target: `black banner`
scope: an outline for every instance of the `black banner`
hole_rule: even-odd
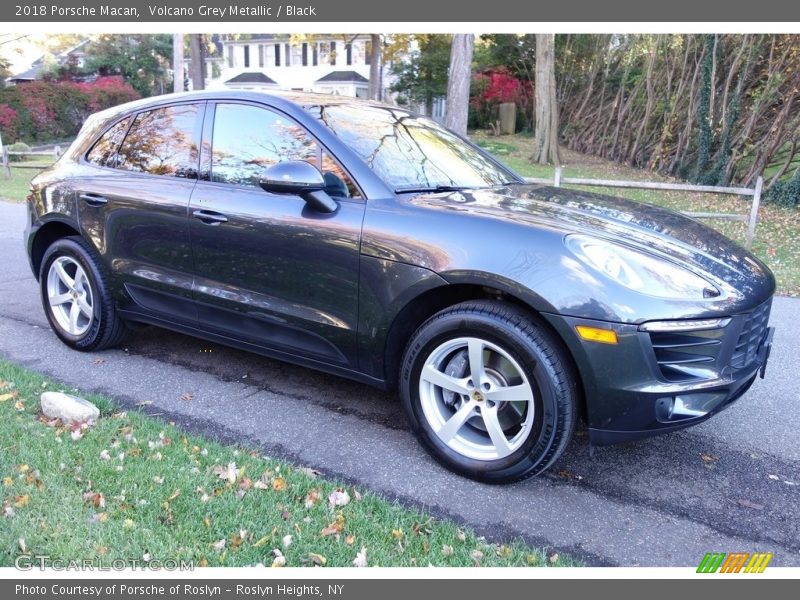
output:
[[[741,0],[732,0],[722,3],[717,0],[673,0],[669,2],[643,2],[639,0],[609,0],[602,2],[587,0],[567,0],[559,2],[522,2],[514,0],[431,2],[427,0],[405,0],[401,2],[377,2],[373,0],[298,0],[291,2],[276,0],[62,0],[38,1],[13,0],[0,6],[0,19],[5,22],[30,23],[54,22],[65,23],[108,22],[126,23],[145,22],[285,22],[292,23],[315,22],[349,23],[358,22],[469,22],[480,23],[519,22],[699,22],[713,24],[724,22],[786,22],[800,21],[800,3],[783,0],[762,0],[757,5]]]
[[[63,600],[128,600],[143,599],[195,600],[200,597],[210,600],[257,600],[270,598],[321,598],[325,600],[367,600],[401,598],[456,598],[463,600],[494,598],[511,595],[520,598],[542,597],[548,594],[557,597],[598,597],[605,593],[618,595],[622,590],[652,599],[673,598],[704,590],[716,594],[737,597],[759,593],[780,593],[787,583],[775,579],[745,580],[706,576],[703,582],[697,578],[685,580],[616,580],[512,579],[318,579],[298,579],[216,580],[79,580],[75,579],[53,580],[42,579],[26,581],[0,580],[0,596],[7,599],[22,600],[52,599]]]

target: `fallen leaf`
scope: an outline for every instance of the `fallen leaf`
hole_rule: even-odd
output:
[[[133,528],[135,524],[133,520],[131,519],[125,519],[123,523],[123,528],[127,530],[129,530]]]
[[[549,561],[551,564],[555,564],[559,559],[559,555],[556,553],[555,553],[549,557]]]
[[[226,540],[223,538],[218,541],[211,544],[211,547],[218,552],[223,550],[226,544]]]
[[[285,566],[286,560],[282,552],[278,549],[273,549],[272,554],[274,558],[271,566],[274,568],[279,568]]]
[[[712,463],[718,460],[719,456],[707,454],[701,454],[701,458],[704,463]]]
[[[16,410],[20,411],[24,411],[25,410],[25,406],[22,400],[17,400],[14,405]]]
[[[320,500],[320,492],[316,489],[312,489],[306,495],[304,504],[305,508],[310,508],[317,504]]]
[[[763,510],[764,506],[746,499],[737,499],[736,502],[738,505],[743,507],[748,508],[755,510]]]
[[[248,531],[242,528],[239,532],[234,534],[231,538],[231,548],[239,548],[245,540]]]
[[[19,538],[18,541],[18,545],[20,550],[22,554],[26,554],[28,553],[28,549],[24,538]]]
[[[90,491],[83,494],[83,498],[88,501],[96,508],[105,508],[106,504],[105,499],[102,493]]]
[[[501,545],[496,548],[495,553],[498,557],[503,558],[510,558],[513,552],[509,546],[505,545]]]
[[[4,402],[18,397],[19,393],[16,389],[14,391],[2,394],[0,394],[0,402]]]
[[[22,508],[28,505],[31,497],[27,494],[23,495],[19,495],[14,498],[14,508]]]
[[[27,473],[30,469],[29,465],[25,464],[21,464],[18,468],[19,473]]]
[[[253,548],[257,548],[262,546],[269,541],[272,537],[271,535],[265,535],[253,544]]]
[[[323,555],[316,553],[309,553],[308,558],[313,563],[318,566],[324,566],[327,562],[327,558]]]
[[[780,480],[780,477],[776,475],[770,474],[768,476],[769,479],[777,481]]]
[[[167,502],[169,502],[173,501],[178,498],[181,494],[181,490],[179,489],[175,489],[172,494],[168,497]]]
[[[285,535],[282,540],[282,544],[284,548],[288,548],[292,543],[293,539],[293,535]]]
[[[108,451],[109,450],[102,450],[100,454],[100,459],[106,461],[110,460],[112,458],[111,457]]]
[[[339,506],[343,506],[347,505],[350,501],[350,497],[347,491],[341,488],[338,488],[329,494],[329,502],[332,507]]]
[[[7,476],[3,478],[3,484],[5,487],[9,487],[13,485],[13,480],[11,477]]]
[[[405,537],[405,535],[402,529],[393,529],[392,532],[392,536],[394,539],[401,540]]]
[[[466,542],[466,535],[464,531],[458,528],[457,533],[457,539],[462,542]]]
[[[286,481],[283,477],[276,477],[272,482],[272,489],[275,491],[282,491],[286,490],[287,486]]]
[[[299,467],[297,470],[305,474],[310,477],[315,478],[319,477],[321,474],[321,472],[317,470],[311,468],[305,467]]]
[[[365,547],[362,547],[361,551],[357,553],[356,557],[352,563],[355,567],[367,567],[367,558],[366,553],[367,551]]]
[[[217,475],[221,479],[227,480],[230,484],[234,484],[239,474],[239,470],[237,467],[235,462],[230,462],[227,466],[223,466],[219,465],[213,467],[213,473]]]
[[[452,556],[454,552],[453,546],[445,544],[442,547],[442,554],[447,557]]]
[[[147,406],[153,404],[153,401],[151,400],[145,400],[136,403],[135,406],[140,407]]]
[[[475,562],[476,566],[480,566],[480,562],[484,557],[484,553],[481,551],[477,549],[470,551],[470,558]]]
[[[540,561],[538,556],[533,554],[527,554],[525,558],[526,562],[527,565],[532,566],[536,566],[538,565]]]
[[[354,544],[356,539],[354,535],[350,534],[348,535],[347,535],[345,539],[345,543],[348,545],[352,545]]]
[[[105,363],[106,361],[105,359],[101,358],[95,358],[93,362],[94,365],[101,365]]]
[[[186,402],[191,401],[194,399],[194,395],[189,392],[185,392],[181,394],[180,399],[181,401],[185,401]]]

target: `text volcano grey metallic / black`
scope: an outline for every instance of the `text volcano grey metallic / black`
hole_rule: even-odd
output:
[[[66,155],[33,180],[26,240],[32,270],[40,282],[43,306],[55,334],[76,350],[96,350],[119,343],[132,328],[144,324],[160,326],[398,391],[412,429],[433,457],[457,472],[488,482],[511,482],[540,473],[556,461],[568,443],[579,418],[585,419],[593,445],[626,441],[699,423],[741,397],[765,368],[773,334],[767,323],[776,282],[767,268],[746,250],[696,221],[665,209],[592,193],[531,185],[480,149],[432,121],[399,108],[334,96],[234,91],[216,91],[164,96],[127,104],[92,116]]]

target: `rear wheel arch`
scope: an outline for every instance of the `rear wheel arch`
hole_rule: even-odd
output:
[[[35,276],[38,279],[43,257],[50,246],[59,239],[75,236],[80,236],[79,231],[72,225],[63,221],[57,220],[53,220],[42,225],[35,234],[30,248],[31,258],[31,262]]]

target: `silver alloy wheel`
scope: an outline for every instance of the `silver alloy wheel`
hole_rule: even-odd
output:
[[[49,306],[54,317],[59,326],[66,332],[74,336],[81,336],[90,328],[94,320],[94,306],[91,286],[84,270],[80,264],[72,258],[67,256],[60,256],[51,263],[47,277],[47,290]]]
[[[476,337],[461,337],[442,343],[427,356],[420,374],[419,391],[423,413],[432,430],[450,448],[463,456],[478,460],[497,460],[510,455],[522,446],[532,432],[535,414],[533,389],[521,366],[502,347]]]

